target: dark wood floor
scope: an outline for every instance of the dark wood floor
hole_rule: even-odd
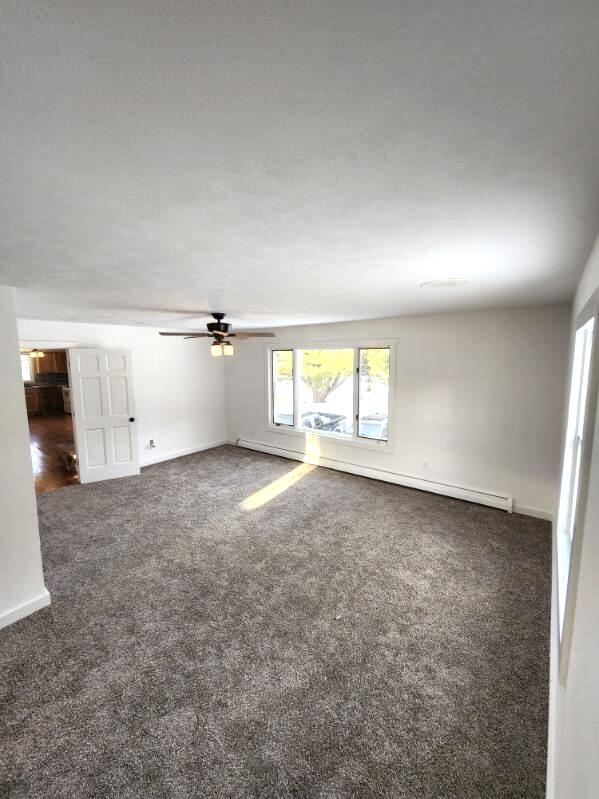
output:
[[[36,493],[52,491],[60,487],[70,485],[78,482],[77,476],[66,469],[61,462],[57,445],[73,442],[72,417],[67,413],[54,416],[29,416],[30,441],[34,480]]]

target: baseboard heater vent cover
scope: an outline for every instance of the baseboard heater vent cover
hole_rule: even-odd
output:
[[[510,513],[513,511],[513,498],[477,489],[468,488],[451,484],[432,481],[425,478],[395,472],[377,468],[363,466],[351,462],[325,457],[315,457],[305,454],[304,452],[240,438],[235,443],[240,447],[275,455],[361,476],[379,480],[446,496],[504,510]]]

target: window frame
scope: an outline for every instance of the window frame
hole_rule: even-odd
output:
[[[270,348],[269,357],[268,370],[270,375],[269,384],[269,419],[272,425],[277,428],[282,427],[286,429],[294,429],[296,421],[295,386],[296,367],[295,354],[292,348],[288,347],[273,347]],[[275,403],[273,374],[274,372],[274,359],[273,352],[292,352],[292,371],[293,391],[292,425],[274,422],[274,409]]]
[[[571,353],[571,365],[568,381],[566,399],[566,422],[563,442],[558,505],[553,538],[553,559],[555,564],[556,606],[554,621],[557,627],[559,681],[562,685],[566,684],[569,663],[581,561],[583,536],[590,477],[591,462],[599,385],[599,290],[597,290],[576,318]],[[567,564],[563,564],[564,557],[560,544],[565,532],[561,526],[566,518],[562,504],[562,488],[565,461],[568,456],[567,449],[570,445],[568,438],[568,420],[571,395],[576,335],[591,319],[594,319],[586,398],[580,452],[580,461],[573,519],[573,529]],[[565,570],[567,574],[564,597],[560,596],[560,584]],[[563,602],[563,625],[561,620]],[[571,474],[569,482],[575,479]]]
[[[312,341],[269,343],[265,345],[265,354],[268,406],[265,431],[299,438],[314,436],[327,440],[336,445],[355,447],[389,454],[393,452],[395,397],[395,370],[397,343],[396,339],[377,340],[325,341],[318,340]],[[298,368],[299,351],[310,349],[352,349],[354,358],[353,371],[353,432],[351,437],[314,429],[303,429],[298,426],[299,386],[299,379],[300,372]],[[389,348],[389,373],[388,420],[387,441],[358,436],[358,424],[354,416],[359,412],[359,350],[364,349]],[[294,427],[282,424],[278,425],[273,422],[274,392],[272,362],[272,352],[293,350],[293,371],[294,375],[293,392],[294,401],[293,405]]]

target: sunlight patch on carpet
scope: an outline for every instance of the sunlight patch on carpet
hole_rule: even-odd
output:
[[[295,484],[316,467],[313,464],[303,463],[282,477],[275,480],[268,485],[254,493],[245,499],[241,504],[242,509],[249,511],[254,510],[263,506]]]

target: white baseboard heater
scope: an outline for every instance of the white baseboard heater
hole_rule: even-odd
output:
[[[379,480],[488,506],[504,510],[510,513],[513,512],[513,497],[500,495],[490,492],[434,481],[389,470],[363,466],[351,462],[319,456],[315,457],[308,455],[301,451],[284,448],[244,439],[238,439],[235,443],[240,447],[275,455],[361,476]]]

